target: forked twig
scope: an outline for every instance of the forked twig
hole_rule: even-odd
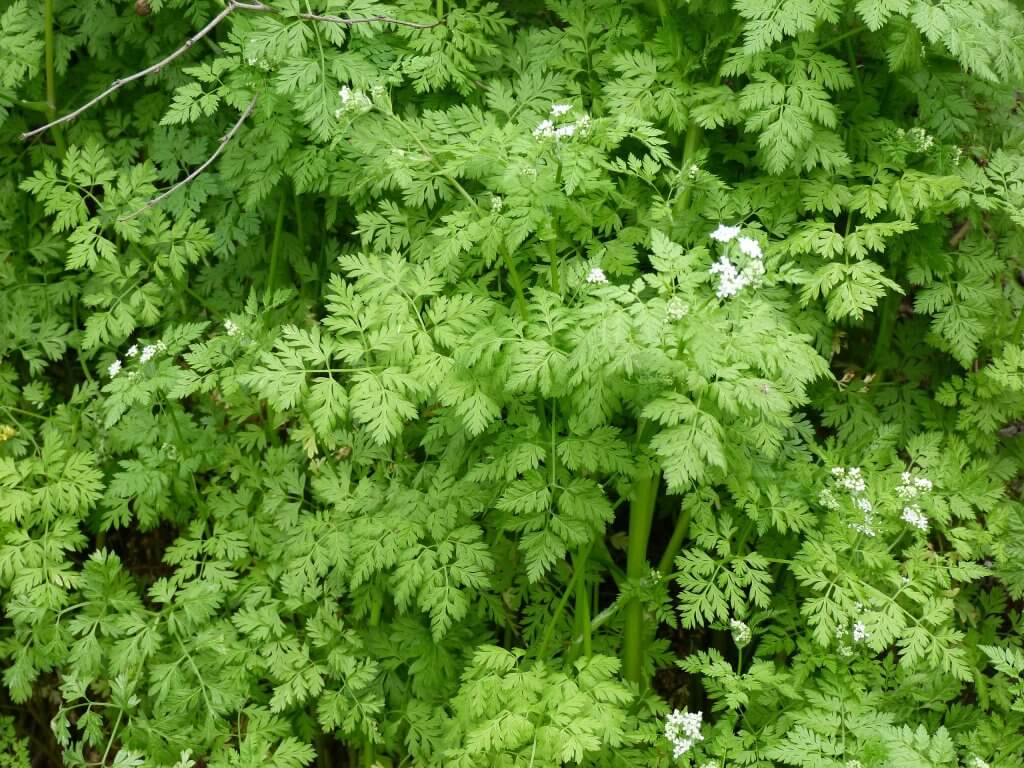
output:
[[[205,161],[190,172],[187,176],[145,203],[142,207],[127,215],[119,217],[118,221],[126,221],[157,205],[178,189],[188,184],[196,178],[215,161],[252,113],[256,105],[259,94],[257,94],[242,113],[234,125],[222,136],[216,149]]]
[[[226,6],[203,27],[178,48],[163,59],[148,67],[128,76],[114,80],[105,90],[75,110],[34,129],[21,134],[22,140],[27,140],[63,123],[70,122],[108,96],[130,83],[159,72],[163,68],[181,56],[212,31],[225,19],[235,11],[242,11],[283,15],[285,12],[256,0],[252,2],[243,2],[239,0],[228,0]],[[338,24],[350,26],[365,24],[389,24],[420,29],[428,29],[444,24],[444,18],[431,23],[421,23],[401,20],[383,16],[347,19],[342,17],[309,13],[301,13],[296,17],[304,20]]]
[[[209,33],[237,8],[237,4],[233,0],[229,0],[227,6],[181,46],[159,62],[128,76],[114,80],[108,88],[75,110],[33,130],[24,133],[20,136],[24,141],[61,124],[71,121],[108,96],[128,84],[147,76],[158,72],[165,66],[181,56],[195,44]]]

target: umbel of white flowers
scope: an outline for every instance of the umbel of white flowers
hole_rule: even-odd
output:
[[[726,246],[718,261],[712,264],[709,270],[711,274],[718,276],[719,284],[716,293],[719,298],[731,298],[751,284],[755,284],[764,275],[763,254],[760,244],[752,238],[740,235],[741,227],[720,224],[710,235],[712,239]],[[734,240],[738,241],[738,255],[732,253],[731,244]]]
[[[702,722],[702,712],[691,713],[675,709],[666,717],[665,730],[665,737],[673,746],[673,756],[677,759],[691,749],[696,742],[704,740],[700,731]]]
[[[571,104],[552,104],[550,111],[551,117],[540,122],[533,131],[533,137],[538,138],[552,138],[556,141],[573,137],[578,133],[585,133],[590,128],[590,117],[586,113],[574,121],[566,121],[556,124],[559,119],[565,117],[573,108]]]

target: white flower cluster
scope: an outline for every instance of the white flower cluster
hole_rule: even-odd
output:
[[[673,746],[673,756],[677,759],[691,749],[696,742],[704,740],[701,732],[702,716],[701,712],[690,713],[686,711],[673,710],[666,718],[665,731],[665,736]]]
[[[901,519],[920,530],[925,531],[928,529],[929,523],[927,516],[922,513],[918,505],[909,505],[904,507]]]
[[[688,314],[689,308],[682,300],[677,297],[671,297],[666,304],[665,310],[666,316],[670,321],[676,321],[680,320]]]
[[[901,476],[901,483],[897,488],[897,493],[901,498],[908,499],[914,499],[922,492],[930,492],[933,488],[933,483],[927,478],[915,476],[910,471],[904,471]]]
[[[737,240],[738,250],[742,257],[739,265],[730,258],[729,248],[722,254],[717,262],[713,263],[709,270],[711,274],[718,275],[719,285],[716,293],[719,298],[728,298],[736,295],[746,287],[757,282],[764,274],[763,254],[760,244],[752,238],[739,236],[741,228],[737,226],[729,226],[721,223],[710,235],[711,239],[728,246],[733,240]]]
[[[869,639],[870,635],[862,618],[856,618],[852,623],[845,626],[837,626],[835,635],[839,643],[838,652],[844,656],[851,656],[854,651],[852,647],[846,643],[847,637],[855,644],[863,643]],[[856,610],[859,615],[863,615],[865,611],[865,606],[858,602],[856,605]]]
[[[915,127],[908,130],[897,129],[897,136],[901,139],[908,139],[914,152],[924,152],[930,149],[934,146],[934,138],[921,127]]]
[[[608,280],[603,270],[598,267],[592,267],[588,273],[585,279],[588,284],[607,284]]]
[[[749,627],[745,622],[733,618],[730,622],[730,629],[732,638],[736,646],[740,648],[744,647],[749,643],[752,638],[752,633]]]
[[[340,118],[345,114],[351,112],[359,113],[368,111],[372,108],[373,104],[371,97],[363,91],[358,89],[353,89],[348,86],[343,86],[338,93],[341,101],[341,105],[335,112],[335,118]]]
[[[875,537],[873,505],[866,495],[866,483],[859,467],[833,467],[831,471],[836,487],[847,492],[857,509],[864,515],[861,522],[849,523],[851,527],[859,533],[869,537]],[[838,509],[838,503],[831,492],[823,492],[822,498],[823,503],[831,509]]]
[[[138,346],[134,344],[125,352],[125,357],[130,359],[138,356],[140,365],[148,362],[155,357],[158,352],[166,351],[166,345],[161,341],[154,345],[148,345],[144,346],[140,353]],[[121,359],[117,358],[107,368],[108,376],[112,379],[116,377],[123,369],[123,364]],[[131,375],[136,374],[133,371]]]
[[[227,335],[231,337],[236,336],[240,330],[238,325],[230,319],[226,319],[224,323],[224,328]]]
[[[972,768],[990,768],[989,763],[980,757],[975,755],[968,765]]]
[[[720,764],[716,761],[709,761],[701,764],[700,768],[720,768]]]
[[[546,119],[539,123],[533,131],[533,136],[537,138],[552,138],[556,141],[573,137],[578,133],[583,134],[589,129],[591,120],[588,114],[584,114],[575,121],[563,122],[557,126],[555,121],[567,115],[573,108],[571,104],[552,104],[550,111],[551,119]]]
[[[868,639],[869,634],[863,621],[858,621],[853,624],[852,633],[853,642],[862,642]]]
[[[901,476],[901,482],[896,491],[897,495],[906,501],[911,502],[923,493],[929,493],[933,488],[932,482],[927,478],[915,476],[910,471],[904,471]],[[903,508],[901,519],[919,530],[926,531],[930,522],[917,503],[907,503]]]

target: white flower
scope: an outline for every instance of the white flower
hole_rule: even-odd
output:
[[[853,625],[852,632],[852,637],[855,642],[862,642],[867,639],[869,635],[863,622],[858,621]]]
[[[709,273],[719,275],[719,285],[715,294],[720,298],[728,298],[734,296],[749,284],[749,278],[741,273],[727,257],[723,256],[709,268]]]
[[[156,347],[152,345],[148,345],[143,348],[140,357],[140,363],[145,363],[152,359],[155,355],[157,351]]]
[[[915,476],[910,471],[904,471],[901,475],[901,484],[896,488],[896,492],[899,497],[905,499],[914,499],[922,492],[931,492],[933,488],[932,482],[928,478]]]
[[[116,359],[108,366],[108,374],[111,379],[118,375],[122,368],[122,363],[120,359]]]
[[[604,271],[598,267],[593,267],[586,276],[586,282],[592,284],[606,284],[608,281]]]
[[[371,98],[364,92],[357,89],[353,89],[346,85],[338,91],[342,106],[335,111],[336,118],[341,116],[349,111],[359,111],[364,112],[372,108],[373,104]]]
[[[875,536],[876,533],[873,527],[873,517],[869,515],[865,515],[863,523],[851,523],[849,526],[862,535],[870,538]]]
[[[833,476],[837,478],[838,485],[852,494],[858,494],[863,493],[866,489],[866,485],[859,467],[853,467],[846,469],[841,467],[837,467],[832,470]]]
[[[674,710],[666,717],[665,736],[673,745],[673,756],[677,759],[690,750],[695,743],[704,739],[701,733],[702,712],[691,713],[684,711]]]
[[[554,123],[550,120],[546,119],[539,123],[533,131],[533,137],[548,136],[554,136]]]
[[[576,133],[577,127],[576,123],[568,123],[554,130],[554,136],[556,139],[573,137],[572,136]]]
[[[720,768],[718,761],[709,761],[701,764],[700,768]]]
[[[819,496],[819,503],[829,509],[834,510],[838,510],[839,504],[834,494],[831,490],[826,488],[822,490]]]
[[[689,180],[696,180],[700,172],[699,166],[693,163],[689,168],[687,173]]]
[[[740,230],[740,226],[727,226],[720,223],[717,229],[710,234],[710,237],[715,240],[726,244],[736,238],[739,234]]]
[[[134,358],[138,352],[138,346],[133,344],[126,352],[126,357],[130,358]]]
[[[978,756],[974,756],[972,761],[970,763],[970,768],[990,768],[990,764]]]
[[[239,326],[234,322],[230,319],[226,319],[224,323],[224,327],[225,331],[228,336],[235,336],[239,330]]]
[[[666,304],[666,315],[669,320],[678,321],[688,314],[688,306],[681,300],[677,297],[672,297]]]
[[[550,114],[555,117],[559,117],[564,115],[569,112],[572,108],[572,104],[553,104],[551,107]]]
[[[904,507],[901,518],[909,524],[923,531],[928,529],[929,522],[927,517],[921,511],[919,506],[914,505]]]
[[[731,619],[730,624],[731,634],[735,644],[741,648],[747,645],[750,641],[752,637],[751,631],[748,625],[744,622],[736,619]]]
[[[856,501],[858,508],[862,511],[866,513],[872,512],[872,506],[871,501],[864,497],[859,497]]]
[[[503,209],[503,198],[499,196],[491,196],[491,211],[495,213],[500,213]]]
[[[750,257],[756,259],[761,259],[763,255],[762,249],[757,241],[748,237],[740,237],[738,241],[739,248],[741,252]]]

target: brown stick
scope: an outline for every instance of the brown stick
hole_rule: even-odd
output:
[[[968,219],[963,222],[952,235],[949,241],[949,247],[952,249],[957,248],[960,243],[967,235],[971,227],[971,221]]]
[[[128,76],[114,80],[108,88],[75,110],[63,116],[34,129],[21,134],[21,139],[26,140],[45,132],[52,128],[75,119],[90,108],[124,86],[152,74],[158,73],[161,69],[181,56],[212,31],[233,12],[237,10],[281,15],[285,12],[256,0],[252,2],[242,2],[238,0],[228,0],[226,7],[181,46],[159,62]],[[296,17],[304,20],[340,24],[351,26],[376,23],[397,25],[420,29],[429,29],[445,23],[443,19],[430,23],[420,23],[396,19],[384,16],[346,19],[338,16],[301,13]]]
[[[137,210],[125,216],[119,217],[118,221],[126,221],[157,205],[178,189],[189,183],[196,178],[215,161],[254,110],[259,94],[257,94],[252,100],[229,131],[221,138],[217,147],[210,157],[197,167],[184,178],[150,200]]]
[[[21,139],[26,140],[42,133],[58,125],[71,121],[108,96],[128,84],[151,74],[157,73],[165,66],[181,56],[197,42],[208,34],[238,7],[234,0],[229,0],[227,6],[205,25],[201,30],[191,37],[179,48],[157,63],[126,77],[117,79],[105,90],[75,110],[40,127],[21,134]]]

